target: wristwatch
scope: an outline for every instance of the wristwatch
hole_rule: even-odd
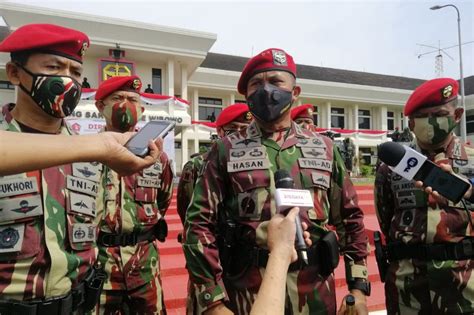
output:
[[[371,286],[370,282],[369,282],[364,279],[359,279],[356,279],[348,284],[348,286],[349,290],[356,289],[357,289],[363,292],[366,296],[370,296],[371,292]]]

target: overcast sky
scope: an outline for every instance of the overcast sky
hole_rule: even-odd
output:
[[[130,1],[22,0],[13,0],[19,3],[131,20],[208,32],[217,34],[217,40],[210,51],[248,57],[270,47],[281,47],[292,55],[297,63],[343,69],[427,79],[435,77],[435,52],[418,58],[419,54],[435,50],[417,44],[446,47],[458,45],[456,11],[450,7],[434,11],[428,9],[434,5],[455,4],[461,12],[462,42],[474,42],[474,0],[418,0],[314,1],[176,1]],[[459,56],[458,47],[445,50],[454,60],[443,54],[444,76],[459,78]],[[474,75],[474,43],[463,45],[464,77]]]

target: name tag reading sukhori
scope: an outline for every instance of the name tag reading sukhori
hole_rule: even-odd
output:
[[[38,192],[38,190],[36,178],[32,177],[28,177],[26,178],[8,178],[0,180],[0,198],[9,196],[13,196],[23,194]]]
[[[229,173],[238,172],[247,170],[268,169],[269,167],[269,163],[267,159],[258,159],[254,160],[238,161],[233,161],[227,162],[227,169]]]

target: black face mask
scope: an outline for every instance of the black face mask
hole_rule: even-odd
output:
[[[32,87],[29,92],[21,83],[20,88],[33,99],[38,106],[45,112],[50,115],[57,118],[63,118],[70,115],[74,110],[80,100],[81,92],[81,84],[71,77],[67,76],[51,75],[37,74],[30,71],[23,66],[19,65],[22,69],[32,77]]]
[[[260,87],[251,95],[247,99],[249,108],[252,114],[256,116],[259,119],[266,122],[270,122],[275,120],[282,116],[285,112],[289,110],[291,106],[292,96],[292,91],[287,91],[279,88],[271,84],[266,84]]]

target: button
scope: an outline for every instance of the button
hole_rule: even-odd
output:
[[[211,298],[212,297],[210,293],[205,293],[204,296],[204,300],[209,301]]]

